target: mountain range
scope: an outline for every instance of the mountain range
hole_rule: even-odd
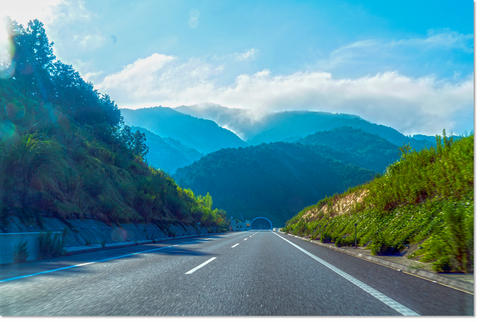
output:
[[[168,137],[173,139],[202,153],[208,153],[216,151],[223,148],[246,146],[245,142],[232,132],[219,126],[213,121],[199,118],[184,114],[170,108],[162,107],[156,107],[154,108],[146,108],[133,110],[131,109],[121,109],[121,113],[123,117],[125,124],[144,128],[161,137]]]
[[[145,135],[146,143],[149,148],[149,150],[146,156],[146,162],[155,168],[160,169],[170,174],[174,173],[176,169],[186,166],[201,158],[203,154],[194,149],[183,144],[177,140],[166,137],[162,138],[154,133],[143,128],[137,127],[132,127],[132,130],[139,131]]]
[[[192,189],[197,194],[211,193],[215,207],[225,209],[230,216],[241,219],[249,219],[259,216],[266,216],[279,226],[304,207],[324,196],[343,192],[351,186],[369,181],[377,174],[382,174],[389,165],[399,160],[401,146],[408,144],[417,150],[436,145],[435,138],[423,135],[407,136],[390,127],[372,123],[354,115],[307,111],[286,111],[255,118],[245,110],[224,107],[217,105],[180,106],[174,109],[161,107],[132,110],[125,109],[121,110],[126,123],[139,128],[146,136],[149,151],[146,157],[150,164],[171,174],[181,187]]]
[[[176,110],[189,115],[214,121],[219,125],[227,128],[241,136],[244,140],[250,144],[266,143],[284,141],[292,142],[319,131],[324,131],[342,127],[350,127],[363,130],[364,132],[376,135],[388,141],[397,146],[408,144],[413,148],[419,150],[435,144],[435,137],[422,135],[407,136],[390,127],[369,122],[356,115],[320,112],[316,111],[288,111],[273,113],[256,117],[247,110],[230,108],[212,104],[203,104],[205,105],[179,106]]]

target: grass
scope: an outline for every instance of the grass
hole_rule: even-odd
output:
[[[473,135],[454,142],[437,137],[437,147],[420,151],[412,151],[407,148],[403,149],[402,159],[388,168],[385,174],[364,185],[355,187],[344,193],[323,199],[317,204],[304,209],[287,222],[284,231],[298,235],[306,236],[326,242],[331,242],[339,246],[352,245],[356,223],[358,244],[369,248],[375,255],[402,255],[409,246],[418,245],[418,249],[409,257],[431,264],[437,272],[473,272],[473,215],[474,211],[473,188]]]

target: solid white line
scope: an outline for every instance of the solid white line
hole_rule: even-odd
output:
[[[310,257],[331,270],[368,293],[388,306],[399,313],[405,316],[419,316],[419,314],[397,302],[389,297],[366,284],[358,280],[345,272],[314,255],[292,242],[276,233],[273,233],[301,251]]]
[[[187,272],[184,274],[191,274],[198,270],[199,269],[203,267],[212,261],[216,259],[216,257],[213,257],[199,265]]]
[[[232,248],[233,248],[239,245],[239,243],[236,244],[231,247]]]

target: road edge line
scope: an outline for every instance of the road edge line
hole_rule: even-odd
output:
[[[305,254],[324,266],[337,274],[361,289],[403,316],[418,316],[420,315],[416,312],[403,305],[363,282],[362,282],[351,275],[311,253],[299,246],[274,232],[273,233],[277,236],[293,246]]]
[[[323,247],[360,259],[397,271],[440,285],[474,296],[474,284],[470,283],[453,280],[440,276],[435,273],[420,269],[412,269],[407,266],[374,257],[370,255],[356,254],[346,249],[344,249],[331,245],[326,244],[300,236],[295,235],[283,232],[279,232],[314,244]]]

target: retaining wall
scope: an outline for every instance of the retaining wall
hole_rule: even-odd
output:
[[[152,223],[148,224],[132,223],[117,225],[109,225],[101,221],[93,219],[75,219],[63,220],[53,217],[41,217],[41,223],[33,224],[25,224],[17,217],[13,216],[8,218],[6,227],[0,227],[0,230],[6,232],[0,235],[10,237],[4,237],[0,238],[0,264],[9,263],[13,263],[13,255],[18,244],[27,240],[29,257],[26,260],[34,260],[38,258],[38,237],[41,232],[59,232],[63,237],[64,247],[72,249],[76,247],[91,246],[120,245],[134,242],[143,243],[150,241],[156,241],[172,237],[203,235],[213,231],[209,231],[206,227],[175,224],[160,226]]]
[[[19,250],[22,244],[25,243],[26,249],[26,261],[35,260],[39,258],[39,237],[46,232],[17,232],[15,233],[0,233],[0,264],[5,264],[14,263],[16,258],[16,254]],[[52,232],[52,237],[57,234],[61,236],[62,232]]]

